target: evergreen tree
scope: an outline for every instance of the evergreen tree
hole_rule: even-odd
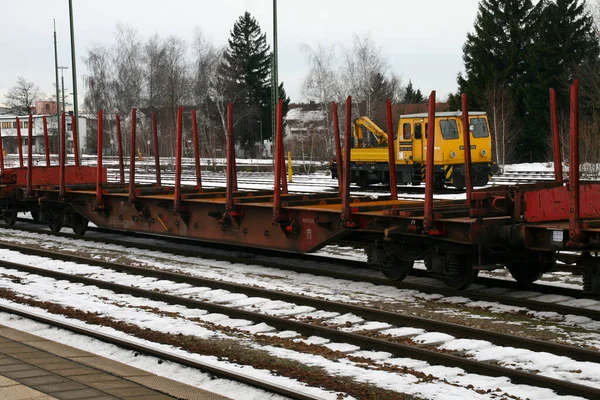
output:
[[[402,103],[407,104],[413,104],[422,103],[426,101],[419,88],[415,92],[412,82],[409,78],[409,82],[406,89],[406,92],[402,101]]]
[[[541,5],[543,1],[534,7],[531,0],[482,0],[479,5],[479,9],[474,26],[474,33],[467,34],[467,40],[463,48],[463,58],[465,65],[465,77],[459,74],[458,81],[460,92],[467,93],[471,108],[483,109],[487,104],[485,93],[486,89],[494,84],[511,87],[513,96],[518,100],[525,72],[528,68],[527,54],[530,49],[533,28],[538,20]]]
[[[535,160],[541,160],[548,148],[549,140],[549,103],[548,88],[557,89],[559,108],[568,109],[569,103],[569,89],[573,76],[573,71],[583,63],[597,60],[600,52],[598,43],[593,30],[593,20],[586,10],[585,1],[573,0],[557,0],[547,3],[542,12],[537,29],[534,35],[534,45],[529,55],[529,63],[531,67],[526,75],[526,85],[527,89],[524,93],[523,105],[528,112],[523,119],[524,134],[520,137],[519,144],[524,149],[531,149],[529,156]]]
[[[234,102],[234,112],[236,116],[234,131],[237,142],[246,150],[256,156],[254,144],[262,138],[267,139],[271,137],[272,128],[271,81],[271,62],[272,56],[266,41],[266,34],[262,33],[258,23],[248,11],[235,22],[224,58],[219,70],[219,75],[224,84],[226,98]],[[290,99],[285,97],[285,91],[280,83],[280,98],[284,98],[284,116],[287,112],[287,105]]]

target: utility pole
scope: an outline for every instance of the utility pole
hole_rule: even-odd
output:
[[[273,0],[273,40],[274,38],[273,46],[272,69],[272,136],[274,143],[276,139],[276,113],[277,103],[279,102],[278,83],[278,53],[277,30],[277,0]]]
[[[55,67],[56,89],[56,93],[57,115],[57,137],[60,137],[60,109],[59,92],[58,69],[57,43],[56,29],[55,20],[54,21],[54,41],[55,63]]]
[[[78,108],[77,85],[76,62],[74,32],[73,13],[72,0],[69,0],[70,31],[71,45],[72,66],[73,86],[74,110],[74,116],[75,124],[72,129],[79,134],[78,123]]]
[[[64,76],[63,71],[64,69],[68,69],[68,67],[64,66],[60,66],[56,68],[61,70],[61,76],[62,94],[62,99],[63,109],[66,113],[65,91],[64,93]]]

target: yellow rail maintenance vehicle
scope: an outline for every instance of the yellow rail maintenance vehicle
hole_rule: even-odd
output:
[[[364,187],[379,183],[389,183],[388,140],[387,134],[367,117],[360,117],[353,122],[353,147],[351,151],[350,181]],[[462,124],[462,112],[439,112],[435,114],[434,184],[436,188],[451,186],[461,189],[465,187],[464,158],[464,144]],[[396,160],[397,183],[419,185],[425,181],[425,164],[426,160],[428,113],[400,115],[398,129],[394,136],[394,145]],[[488,127],[486,112],[469,112],[470,131],[471,137],[472,178],[473,186],[485,186],[491,177],[494,167],[491,157],[491,139]],[[337,179],[337,169],[333,161],[331,169],[332,177]]]

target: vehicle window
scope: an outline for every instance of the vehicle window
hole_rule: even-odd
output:
[[[414,130],[414,138],[418,140],[422,139],[422,127],[421,123],[415,123]]]
[[[457,125],[456,120],[452,119],[453,120],[440,120],[440,125],[442,136],[442,138],[446,140],[457,139],[459,138],[458,129]]]
[[[428,123],[425,123],[425,139],[429,138],[428,137]]]
[[[472,118],[470,121],[470,127],[472,134],[473,138],[484,138],[489,136],[486,120],[483,118]]]
[[[410,140],[411,138],[411,127],[410,123],[404,123],[403,126],[403,139],[406,140]]]

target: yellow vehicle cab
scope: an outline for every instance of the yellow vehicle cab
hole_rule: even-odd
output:
[[[350,177],[352,182],[364,187],[375,183],[389,183],[389,167],[387,143],[387,134],[365,116],[354,121],[353,127],[354,137],[351,153]],[[439,112],[435,114],[434,182],[436,187],[451,186],[461,189],[465,187],[464,158],[464,144],[462,124],[462,112]],[[400,115],[397,131],[394,136],[394,144],[396,163],[397,183],[418,185],[424,181],[427,143],[428,113]],[[469,112],[473,186],[486,186],[492,173],[491,141],[486,112]],[[332,162],[332,177],[337,179],[337,169]]]

